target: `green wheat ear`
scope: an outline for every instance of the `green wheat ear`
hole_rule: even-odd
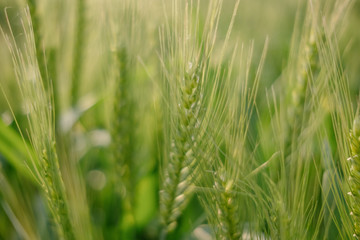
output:
[[[284,148],[285,157],[287,158],[291,155],[293,146],[297,145],[297,141],[302,129],[308,120],[306,116],[310,115],[309,109],[307,95],[309,90],[312,86],[312,81],[316,80],[316,78],[320,70],[320,66],[317,42],[320,37],[317,35],[316,28],[312,25],[315,23],[308,23],[306,24],[311,30],[305,30],[304,35],[306,36],[300,44],[300,49],[297,55],[299,59],[295,71],[295,83],[291,90],[291,103],[288,108],[287,111],[288,116],[286,130],[287,134],[285,138],[285,150]],[[310,18],[308,21],[316,21]]]
[[[292,109],[290,110],[292,114],[289,119],[291,123],[295,122],[293,127],[291,126],[292,130],[298,130],[299,126],[295,124],[302,124],[297,122],[301,119],[304,111],[305,100],[307,87],[310,81],[309,77],[316,73],[319,67],[318,60],[319,62],[318,56],[318,52],[316,44],[316,38],[314,30],[311,30],[310,35],[306,44],[304,48],[304,56],[302,60],[299,64],[300,68],[298,73],[296,77],[296,85],[292,92]]]
[[[129,189],[131,189],[130,173],[133,157],[133,126],[131,112],[131,102],[128,95],[130,81],[129,77],[128,56],[126,48],[123,48],[116,52],[115,61],[118,69],[117,72],[113,108],[114,112],[113,119],[113,124],[111,133],[113,140],[113,148],[116,167],[116,172],[118,175],[117,179],[121,182],[120,191],[122,196],[124,197],[129,194]]]
[[[199,69],[202,69],[197,66],[190,66],[183,79],[183,85],[181,89],[181,99],[177,109],[179,114],[176,120],[176,128],[172,137],[171,142],[170,160],[165,173],[165,181],[163,185],[163,188],[160,193],[160,209],[163,223],[166,227],[166,231],[170,232],[175,229],[177,224],[176,221],[179,216],[187,204],[188,200],[188,196],[192,193],[192,189],[190,185],[190,179],[196,166],[195,158],[193,154],[194,150],[193,148],[196,144],[196,140],[193,136],[196,134],[198,127],[197,121],[199,117],[201,102]]]
[[[112,142],[112,147],[115,172],[114,180],[116,185],[116,191],[121,197],[123,201],[122,207],[125,213],[123,216],[124,221],[131,225],[135,223],[133,204],[135,195],[133,188],[133,184],[135,184],[136,172],[134,167],[135,163],[134,152],[134,132],[135,128],[133,123],[134,119],[133,114],[134,106],[130,94],[131,75],[130,58],[128,55],[128,50],[124,47],[115,52],[115,65],[117,69],[116,72],[113,105],[113,117],[111,133],[113,141]],[[127,233],[123,232],[126,235],[132,232]]]
[[[351,208],[352,212],[349,214],[352,216],[354,225],[354,237],[359,240],[360,234],[360,156],[360,116],[358,115],[355,119],[353,124],[353,128],[350,134],[350,144],[352,157],[349,158],[350,162],[350,173],[349,182],[351,191],[349,192],[351,203]]]
[[[214,197],[214,202],[216,202],[216,208],[219,221],[219,235],[220,239],[239,239],[241,235],[240,222],[240,218],[238,217],[239,211],[239,206],[236,200],[237,200],[236,191],[234,187],[234,180],[230,179],[226,179],[225,171],[221,169],[216,173],[218,173],[213,187],[216,193],[213,197]]]
[[[211,0],[207,14],[208,21],[204,27],[200,30],[198,25],[192,23],[192,17],[199,18],[198,12],[200,1],[174,1],[170,2],[172,7],[172,19],[166,18],[170,24],[163,28],[160,37],[163,69],[163,77],[164,103],[168,111],[165,115],[165,133],[167,141],[161,175],[163,181],[160,192],[160,215],[163,226],[161,238],[165,239],[168,233],[174,231],[177,226],[177,220],[187,205],[193,192],[193,178],[201,160],[196,156],[199,144],[201,140],[199,136],[202,128],[200,126],[204,119],[203,112],[205,105],[202,101],[205,90],[205,83],[208,79],[208,65],[210,53],[214,46],[216,26],[221,4],[221,0]],[[201,43],[196,42],[201,36]]]

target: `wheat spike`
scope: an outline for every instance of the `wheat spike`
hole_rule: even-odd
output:
[[[239,239],[241,235],[240,226],[240,220],[238,217],[239,204],[236,201],[236,197],[234,191],[234,180],[226,180],[225,175],[219,171],[220,175],[216,177],[215,183],[213,187],[216,193],[215,195],[217,199],[213,199],[216,203],[217,213],[219,221],[219,230],[218,235],[221,240],[235,239]]]
[[[199,67],[190,67],[183,79],[183,86],[181,89],[181,101],[178,106],[178,111],[179,115],[177,119],[176,129],[171,140],[171,146],[170,159],[165,176],[165,182],[160,194],[161,200],[161,213],[162,219],[167,231],[169,232],[174,230],[176,226],[176,221],[179,216],[186,205],[188,199],[188,195],[192,192],[192,188],[190,186],[190,179],[192,172],[196,167],[196,161],[193,153],[196,143],[194,135],[197,131],[198,127],[198,121],[201,102],[200,86],[199,85],[200,81],[199,72],[198,73]]]
[[[350,133],[350,144],[352,157],[348,159],[350,159],[350,178],[349,176],[350,190],[351,190],[349,194],[351,201],[351,211],[350,216],[351,214],[354,224],[354,237],[359,240],[360,234],[360,157],[359,159],[360,153],[360,116],[357,116],[354,121],[352,130]]]

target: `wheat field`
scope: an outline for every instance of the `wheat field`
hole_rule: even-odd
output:
[[[352,0],[113,0],[0,0],[0,240],[34,239],[95,240],[109,239],[228,240],[315,240],[360,239],[360,56],[360,2]]]

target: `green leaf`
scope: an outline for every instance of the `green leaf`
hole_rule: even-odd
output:
[[[25,142],[19,134],[14,130],[8,126],[0,119],[0,154],[4,156],[5,160],[11,165],[22,175],[26,177],[30,180],[35,181],[35,179],[26,165],[26,163],[29,159],[31,155],[33,155],[31,147],[27,144]]]

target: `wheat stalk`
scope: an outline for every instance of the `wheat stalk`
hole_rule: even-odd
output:
[[[75,105],[78,99],[79,93],[79,89],[81,77],[83,58],[84,53],[85,35],[86,8],[86,4],[85,0],[76,0],[76,7],[77,11],[76,18],[76,31],[75,36],[74,53],[71,80],[72,78],[72,89],[71,87],[72,104]]]

